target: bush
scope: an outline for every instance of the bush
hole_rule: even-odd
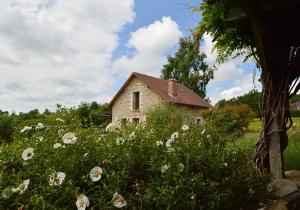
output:
[[[12,140],[13,136],[14,129],[13,120],[10,116],[6,115],[1,115],[0,113],[0,140],[4,141],[2,142],[7,142]]]
[[[291,117],[300,117],[300,110],[290,110],[290,113]]]
[[[168,114],[173,113],[172,108],[161,108],[149,114],[147,123],[141,125],[135,128],[129,125],[114,132],[108,132],[95,128],[83,129],[77,126],[58,125],[54,127],[35,132],[30,136],[21,137],[11,145],[5,147],[0,154],[0,209],[16,209],[22,206],[26,209],[74,209],[77,196],[84,193],[89,199],[91,209],[114,209],[112,198],[115,192],[120,193],[128,203],[125,209],[223,209],[251,209],[257,202],[269,179],[268,176],[260,175],[253,169],[251,161],[243,151],[230,149],[226,145],[229,136],[222,136],[218,130],[207,125],[203,127],[190,125],[182,126],[185,121],[184,116],[178,115],[174,118]],[[49,176],[58,171],[63,172],[67,175],[60,186],[49,186]],[[101,179],[96,182],[91,181],[89,173],[94,166],[100,166],[104,170]],[[25,179],[31,179],[27,189],[23,194],[13,193],[11,189],[17,186]],[[66,132],[74,132],[78,140],[73,144],[64,144],[61,139]],[[24,161],[21,154],[27,148],[34,148],[34,155],[31,159]],[[64,147],[53,148],[53,144],[60,142]],[[35,141],[42,136],[42,141]]]
[[[247,129],[251,121],[254,117],[254,114],[250,109],[248,105],[228,105],[221,108],[217,109],[208,110],[203,112],[203,117],[204,115],[205,120],[209,125],[218,129],[220,128],[220,132],[224,132],[232,138],[237,138],[243,135],[244,133]]]

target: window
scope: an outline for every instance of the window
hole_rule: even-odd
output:
[[[203,124],[204,122],[203,118],[201,117],[197,117],[196,120],[196,124],[199,125]]]
[[[140,106],[140,93],[138,90],[137,92],[133,92],[133,104],[132,105],[134,106],[132,107],[134,111],[138,111]]]
[[[139,123],[139,118],[132,118],[132,122],[134,126],[137,126]]]

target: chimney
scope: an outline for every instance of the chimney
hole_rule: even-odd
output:
[[[169,80],[168,83],[168,95],[172,97],[177,97],[177,88],[176,81],[173,80]]]

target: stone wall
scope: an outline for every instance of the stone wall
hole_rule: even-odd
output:
[[[140,122],[146,119],[146,114],[149,109],[157,105],[162,102],[162,99],[154,93],[141,81],[134,77],[131,81],[115,101],[112,107],[112,121],[117,121],[125,118],[126,119],[130,121],[134,118],[140,118]],[[134,92],[139,90],[140,94],[140,107],[139,111],[134,111],[132,108],[133,92]]]
[[[163,99],[157,95],[148,88],[145,83],[134,77],[131,81],[115,101],[112,107],[112,121],[119,121],[123,119],[126,119],[132,122],[132,118],[139,118],[140,122],[146,120],[146,115],[149,110],[159,104],[163,103]],[[189,115],[192,121],[196,123],[196,118],[201,118],[200,112],[201,108],[188,106],[183,106],[178,104],[176,105],[178,112],[184,112]],[[133,92],[137,92],[135,91],[140,91],[140,108],[138,112],[132,109]]]

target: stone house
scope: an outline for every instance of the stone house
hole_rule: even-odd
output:
[[[127,120],[136,124],[142,121],[146,120],[146,115],[149,110],[159,104],[166,102],[174,103],[178,108],[182,108],[197,124],[201,124],[203,120],[200,114],[200,110],[214,107],[210,104],[184,85],[171,80],[164,80],[135,72],[133,72],[113,98],[109,104],[112,109],[112,122]]]

